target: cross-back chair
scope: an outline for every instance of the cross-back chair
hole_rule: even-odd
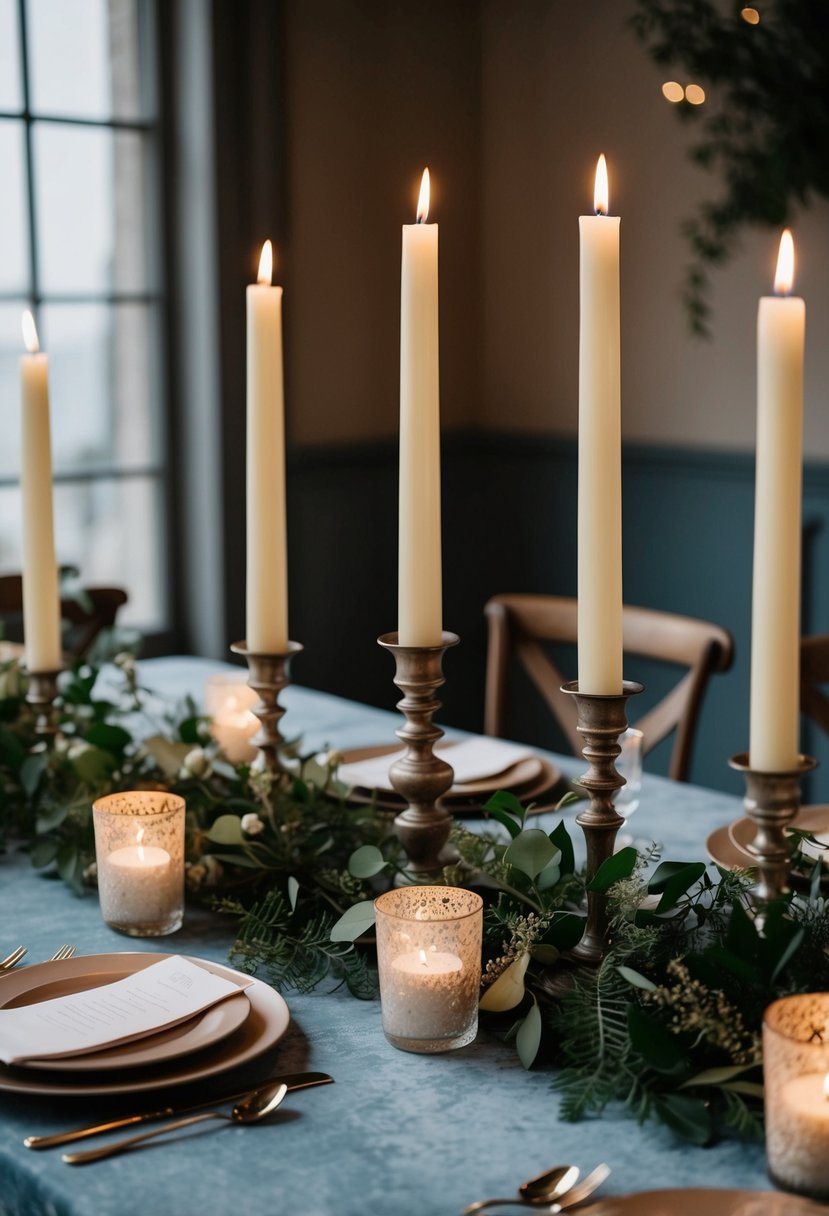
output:
[[[679,782],[688,780],[693,743],[705,689],[711,674],[727,671],[733,661],[733,639],[725,628],[706,621],[639,607],[623,607],[623,651],[687,669],[664,698],[632,724],[642,731],[645,754],[673,732],[675,733],[668,775]],[[485,711],[485,733],[496,736],[505,735],[507,676],[511,658],[516,659],[528,674],[564,732],[575,755],[581,755],[581,741],[576,729],[576,712],[572,699],[560,691],[564,678],[544,648],[543,643],[577,644],[577,601],[571,598],[528,594],[500,594],[489,600],[485,608],[489,632]]]
[[[829,684],[829,634],[803,636],[800,647],[800,699],[801,709],[820,729],[829,735],[829,699],[821,686]]]
[[[61,599],[61,618],[68,626],[63,637],[63,646],[68,657],[73,660],[84,657],[100,633],[105,629],[113,627],[120,607],[128,601],[127,593],[120,587],[92,587],[81,588],[77,595],[64,594]],[[18,574],[0,575],[0,618],[7,627],[7,636],[22,635],[23,594],[22,577]]]

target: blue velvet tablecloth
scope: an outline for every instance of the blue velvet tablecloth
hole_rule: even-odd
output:
[[[513,1050],[482,1032],[474,1044],[458,1052],[430,1057],[396,1051],[382,1036],[379,1002],[360,1002],[346,994],[320,991],[304,996],[286,993],[293,1021],[273,1060],[280,1072],[311,1068],[332,1072],[337,1084],[288,1095],[279,1122],[250,1128],[213,1123],[179,1135],[178,1143],[138,1151],[79,1169],[62,1164],[59,1150],[32,1153],[21,1145],[25,1134],[56,1131],[136,1108],[130,1099],[38,1098],[0,1092],[0,1211],[6,1216],[238,1216],[448,1216],[476,1197],[514,1193],[518,1182],[557,1162],[575,1162],[585,1170],[604,1159],[614,1170],[604,1192],[621,1193],[668,1186],[767,1187],[762,1147],[726,1142],[704,1150],[677,1141],[662,1126],[634,1122],[617,1114],[574,1125],[557,1120],[558,1099],[545,1071],[525,1072]],[[47,957],[65,940],[74,943],[81,954],[159,947],[160,942],[129,942],[102,924],[95,896],[77,899],[63,885],[32,872],[26,859],[7,855],[0,860],[0,952],[24,942],[32,962]],[[733,797],[652,777],[645,780],[641,805],[630,825],[638,837],[663,841],[669,859],[702,858],[707,833],[741,813]],[[295,687],[284,693],[290,735],[302,732],[309,747],[351,747],[393,740],[398,716]],[[232,942],[230,927],[208,913],[188,913],[184,928],[160,947],[222,961]],[[145,681],[169,696],[201,692],[206,676],[222,665],[191,659],[166,659],[144,664]],[[584,767],[577,760],[562,762],[573,776]]]

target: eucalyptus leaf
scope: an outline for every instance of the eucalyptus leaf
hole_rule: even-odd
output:
[[[504,853],[504,860],[532,880],[552,861],[559,855],[556,846],[552,844],[547,834],[540,829],[524,829],[518,836],[516,836]]]
[[[554,965],[560,957],[560,950],[555,946],[548,943],[541,942],[535,944],[531,950],[531,956],[534,961],[546,967]]]
[[[300,885],[297,879],[292,875],[288,877],[287,886],[288,896],[292,912],[296,910],[297,899]]]
[[[69,805],[60,803],[49,807],[45,807],[40,810],[37,816],[36,826],[38,833],[46,833],[53,830],[61,825],[66,819],[70,809]]]
[[[525,953],[511,963],[485,991],[480,1001],[480,1009],[486,1012],[504,1012],[514,1008],[523,1000],[525,993],[524,979],[530,959],[529,953]]]
[[[212,852],[208,855],[220,862],[253,870],[260,870],[260,864],[251,857],[242,852],[238,853],[230,853]]]
[[[115,753],[122,752],[131,741],[131,734],[121,727],[103,722],[98,722],[91,726],[83,735],[84,740],[94,746]]]
[[[115,756],[110,752],[93,746],[89,746],[72,759],[72,764],[79,778],[87,785],[93,787],[98,786],[109,776],[116,766]]]
[[[702,1086],[721,1086],[725,1083],[732,1081],[740,1075],[757,1067],[756,1063],[748,1065],[731,1065],[707,1069],[693,1076],[681,1083],[680,1089]]]
[[[374,925],[376,918],[373,900],[365,900],[355,904],[346,911],[333,926],[330,932],[330,941],[335,942],[353,942]]]
[[[361,847],[352,853],[348,861],[348,870],[351,875],[359,879],[367,879],[377,874],[385,868],[386,862],[381,852],[376,846],[368,844]]]
[[[627,982],[636,987],[646,991],[654,991],[658,987],[655,983],[635,970],[624,965],[620,965],[616,967],[619,973]]]
[[[658,907],[659,912],[668,910],[675,906],[678,899],[688,891],[704,874],[706,867],[705,862],[689,863],[680,863],[664,862],[657,869],[648,884],[649,893],[662,895]]]
[[[154,735],[145,740],[143,744],[144,748],[168,778],[176,777],[183,764],[184,759],[192,749],[191,744],[184,742],[172,742],[160,735]]]
[[[516,1045],[519,1057],[525,1069],[529,1069],[535,1060],[540,1046],[542,1029],[542,1019],[538,1005],[535,1000],[532,1007],[518,1029],[516,1036]]]
[[[43,775],[48,767],[48,755],[44,752],[29,755],[24,761],[20,769],[20,782],[24,791],[29,798],[33,798]]]
[[[636,867],[637,853],[633,846],[623,848],[604,861],[587,887],[588,891],[606,893],[616,883],[630,877]]]
[[[684,1139],[700,1146],[707,1144],[712,1138],[714,1129],[711,1115],[703,1100],[681,1094],[675,1093],[659,1095],[654,1098],[654,1106],[662,1120],[675,1132]]]
[[[587,794],[585,790],[571,790],[564,794],[556,805],[556,810],[560,811],[570,806],[580,802],[586,800]]]
[[[575,858],[573,844],[566,826],[562,819],[548,836],[553,844],[560,852],[559,866],[562,874],[566,876],[575,872]]]
[[[734,1081],[723,1084],[721,1088],[727,1091],[737,1093],[742,1095],[760,1100],[764,1099],[765,1092],[764,1087],[761,1083],[748,1081]]]
[[[561,876],[561,869],[559,864],[560,856],[557,852],[556,856],[552,861],[548,863],[537,877],[536,882],[537,889],[542,892],[549,890],[556,886],[560,880]]]
[[[207,838],[215,843],[223,845],[240,845],[244,843],[244,836],[242,831],[240,818],[234,814],[223,814],[216,819],[207,832]]]
[[[496,809],[509,813],[523,825],[526,815],[526,809],[515,795],[509,791],[499,790],[488,799],[483,809],[491,813]]]

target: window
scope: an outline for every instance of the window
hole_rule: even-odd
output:
[[[83,581],[122,585],[131,597],[120,619],[154,634],[168,627],[165,464],[158,219],[158,133],[153,78],[152,0],[0,0],[0,321],[0,570],[20,569],[21,526],[18,484],[20,442],[18,362],[22,350],[21,309],[33,307],[43,348],[49,355],[58,562],[79,567]]]

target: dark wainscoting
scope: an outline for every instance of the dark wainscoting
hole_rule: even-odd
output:
[[[732,672],[713,679],[705,705],[692,773],[695,783],[739,792],[741,780],[727,768],[727,757],[747,747],[754,462],[750,455],[628,446],[624,453],[624,569],[626,602],[718,620],[735,635],[737,654]],[[461,645],[447,656],[442,720],[472,729],[481,728],[485,661],[484,603],[492,593],[510,590],[573,595],[575,587],[576,444],[568,439],[473,433],[447,436],[443,448],[445,626],[461,634]],[[297,680],[307,685],[390,708],[396,700],[391,659],[374,644],[377,635],[396,626],[397,450],[392,443],[295,452],[289,467],[291,633],[307,647],[294,666]],[[814,465],[806,469],[804,503],[804,632],[829,631],[829,467]],[[533,690],[516,679],[512,734],[542,746],[562,746]],[[829,801],[829,750],[805,727],[802,746],[824,760],[806,796]],[[659,675],[642,666],[625,674],[644,681],[655,698],[659,690]],[[666,746],[647,759],[651,771],[666,771]],[[565,671],[575,673],[575,655],[560,657]]]

